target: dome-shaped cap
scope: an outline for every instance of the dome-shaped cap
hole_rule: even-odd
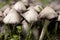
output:
[[[7,16],[3,19],[3,22],[6,24],[15,24],[16,22],[16,24],[20,23],[20,19],[21,19],[20,15],[17,13],[15,9],[11,9]]]
[[[34,9],[30,9],[30,10],[23,14],[23,16],[29,23],[35,21],[39,20],[38,19],[38,14]]]
[[[21,11],[25,11],[26,9],[26,8],[23,2],[19,1],[11,8],[13,8],[19,12]]]
[[[57,17],[58,15],[52,8],[47,6],[48,7],[46,7],[40,12],[39,16],[40,18],[44,18],[51,19]]]

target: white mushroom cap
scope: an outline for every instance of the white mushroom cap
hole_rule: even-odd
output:
[[[20,23],[20,16],[16,11],[15,9],[11,9],[7,16],[3,19],[3,22],[6,24],[15,24],[16,22],[16,24]]]
[[[30,10],[23,14],[23,17],[30,23],[34,21],[37,21],[38,19],[38,13],[33,9]]]
[[[22,27],[23,31],[27,33],[29,29],[29,24],[24,20],[22,23]]]
[[[29,0],[21,0],[27,7],[29,4]]]
[[[59,14],[57,22],[58,21],[60,21],[60,16]]]
[[[5,16],[7,15],[11,8],[9,6],[3,13],[4,17]]]
[[[60,3],[56,1],[52,2],[49,6],[53,8],[55,10],[60,10]]]
[[[39,15],[40,18],[45,18],[50,19],[54,18],[58,16],[56,12],[50,7],[47,6],[47,7],[43,9]]]
[[[30,6],[27,10],[33,9],[38,12],[42,11],[39,9],[42,8],[40,5],[35,5],[37,6]]]
[[[26,9],[26,8],[23,2],[19,1],[11,8],[13,8],[19,12],[21,11],[25,11]]]
[[[39,9],[42,8],[40,5],[37,5],[33,8],[38,12],[42,11]]]

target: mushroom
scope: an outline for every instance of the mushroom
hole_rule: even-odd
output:
[[[23,30],[27,32],[27,34],[31,31],[31,27],[33,24],[34,23],[38,21],[38,14],[34,9],[30,9],[30,10],[23,14],[23,16],[25,19],[25,21],[23,21],[23,27],[24,29]],[[37,39],[37,37],[36,36],[38,35],[36,34],[35,36],[35,32],[33,32],[33,34],[36,38]],[[34,29],[32,30],[34,31]],[[26,23],[26,21],[27,21],[27,22]]]
[[[57,11],[58,10],[60,10],[60,3],[56,1],[52,2],[49,6],[53,8],[53,9]]]
[[[48,6],[42,10],[39,15],[40,18],[44,18],[51,19],[57,17],[59,15],[50,7]]]
[[[34,9],[30,9],[30,10],[23,14],[23,16],[29,23],[34,22],[36,22],[38,19],[38,14]]]
[[[51,19],[56,18],[58,15],[52,8],[47,6],[47,7],[44,8],[39,15],[40,18],[48,18],[44,20],[46,21],[45,22],[45,23],[42,30],[39,40],[43,40],[43,38],[46,32],[48,26],[50,22],[51,21],[49,21]],[[49,19],[49,20],[48,20],[47,19]]]
[[[7,15],[3,20],[3,21],[7,26],[7,24],[12,26],[9,27],[14,26],[12,28],[12,32],[13,32],[17,24],[19,24],[21,21],[21,17],[17,12],[15,9],[11,9],[8,13]]]
[[[26,8],[23,2],[19,1],[14,5],[13,5],[12,9],[13,8],[19,12],[27,10],[26,9]]]
[[[17,13],[15,9],[11,9],[8,13],[8,14],[3,20],[4,23],[7,24],[13,24],[18,23],[16,24],[20,23],[21,18],[19,14]]]
[[[9,7],[3,12],[3,13],[5,17],[7,15],[11,8]]]
[[[29,4],[29,0],[20,0],[26,5],[24,6],[28,6]]]
[[[27,10],[33,9],[37,12],[40,12],[42,8],[40,5],[35,5],[37,6],[30,6]]]
[[[42,9],[41,5],[37,5],[33,8],[38,12],[42,11],[39,9],[41,8]]]

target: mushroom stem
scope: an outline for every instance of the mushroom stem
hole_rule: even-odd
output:
[[[55,34],[56,34],[58,25],[58,22],[56,22],[55,30]]]
[[[13,23],[12,27],[13,27],[12,31],[13,30],[12,32],[14,32],[15,28],[15,25]]]
[[[30,25],[29,23],[29,29],[26,36],[25,40],[29,40],[28,39],[30,40],[32,31],[31,32],[31,28],[33,24],[33,21]]]
[[[7,40],[7,38],[10,32],[9,25],[4,24],[5,28],[4,26],[5,30],[4,40]]]
[[[43,40],[45,34],[48,26],[50,22],[50,21],[45,19],[45,23],[42,30],[39,40]]]

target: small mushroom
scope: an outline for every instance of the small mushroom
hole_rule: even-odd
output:
[[[52,2],[49,6],[53,8],[53,9],[57,11],[58,10],[60,10],[60,3],[56,1]]]
[[[29,0],[21,0],[27,7],[29,4]]]
[[[38,12],[42,11],[39,9],[42,8],[40,5],[37,5],[33,8]]]
[[[51,19],[57,17],[58,15],[52,8],[47,6],[48,7],[46,7],[40,12],[39,16],[40,18],[44,18]]]
[[[26,9],[26,8],[23,2],[19,1],[16,3],[15,4],[12,8],[13,8],[19,12],[27,10]]]
[[[34,9],[30,9],[30,10],[23,14],[23,17],[30,23],[35,21],[35,23],[38,19],[38,14]]]
[[[9,7],[3,12],[3,13],[5,17],[7,15],[11,8]]]
[[[58,17],[57,13],[51,8],[47,6],[47,7],[43,9],[39,15],[40,18],[46,18],[47,18],[47,19],[46,19],[45,19],[45,23],[42,30],[39,40],[43,40],[43,38],[46,32],[48,26],[50,22],[51,21],[49,21],[51,19],[56,18],[54,17]],[[49,20],[46,20],[48,19],[49,19]]]
[[[37,6],[30,6],[27,10],[33,9],[37,12],[40,12],[42,8],[40,5],[35,5]]]
[[[3,22],[6,24],[15,24],[16,22],[16,24],[20,23],[21,18],[20,17],[20,16],[16,11],[15,9],[11,9],[7,16],[3,19]]]

